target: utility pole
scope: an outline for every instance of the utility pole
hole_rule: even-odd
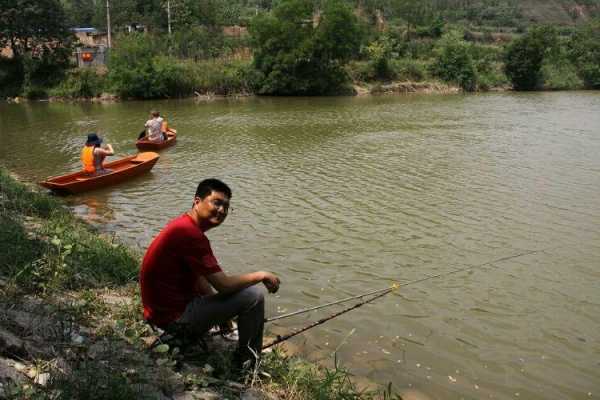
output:
[[[167,7],[168,25],[168,32],[170,36],[171,34],[171,21],[170,4],[170,0],[167,0]]]
[[[111,35],[111,31],[110,12],[110,7],[109,0],[106,0],[107,21],[107,32],[108,44],[108,48],[111,48],[112,46]]]

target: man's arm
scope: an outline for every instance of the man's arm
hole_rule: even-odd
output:
[[[235,292],[256,284],[262,282],[270,293],[276,293],[280,284],[279,278],[273,274],[265,271],[259,271],[245,274],[228,276],[224,272],[220,271],[206,276],[206,278],[211,285],[220,293],[228,293]]]
[[[195,290],[198,295],[204,296],[216,294],[216,292],[213,287],[212,287],[204,276],[198,276],[197,280],[196,281]]]

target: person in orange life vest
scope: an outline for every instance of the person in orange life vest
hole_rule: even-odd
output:
[[[112,171],[104,168],[103,164],[105,157],[114,155],[114,151],[111,145],[107,143],[106,148],[101,147],[102,139],[95,133],[89,133],[86,142],[81,154],[81,159],[84,171],[91,175],[105,174]]]
[[[198,185],[191,210],[173,220],[153,239],[143,259],[140,274],[140,285],[145,320],[168,331],[179,332],[185,331],[200,336],[214,326],[225,326],[232,318],[237,318],[239,338],[235,361],[241,364],[248,360],[252,362],[261,354],[264,324],[264,296],[257,284],[262,283],[271,294],[277,292],[280,284],[279,278],[270,272],[259,271],[235,275],[225,274],[213,253],[205,232],[220,225],[227,218],[232,190],[222,181],[215,179],[205,179]]]

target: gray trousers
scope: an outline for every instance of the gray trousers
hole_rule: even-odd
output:
[[[226,322],[237,316],[239,340],[239,355],[244,358],[253,358],[249,349],[260,355],[262,346],[264,323],[264,293],[255,285],[237,292],[228,294],[218,294],[194,298],[187,306],[184,312],[175,323],[188,325],[189,330],[201,335],[212,327]]]

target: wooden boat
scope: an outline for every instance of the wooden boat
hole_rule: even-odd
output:
[[[167,140],[160,142],[155,142],[145,139],[137,140],[136,146],[139,150],[152,151],[156,151],[170,146],[175,143],[177,134],[176,130],[169,128],[167,132]]]
[[[101,175],[90,175],[82,171],[66,175],[48,178],[47,180],[40,182],[40,185],[59,193],[69,193],[74,194],[118,183],[151,170],[159,158],[159,154],[152,152],[143,152],[136,155],[130,156],[111,162],[104,164],[104,167],[112,171]]]

